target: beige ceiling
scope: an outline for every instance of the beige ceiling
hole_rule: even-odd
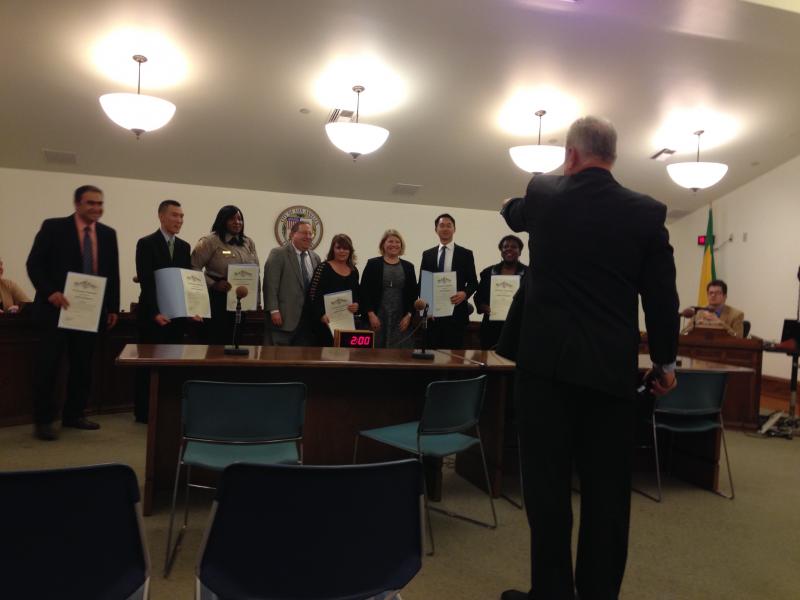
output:
[[[534,141],[534,136],[514,136],[497,126],[499,111],[519,88],[546,86],[573,97],[583,112],[608,116],[617,126],[621,142],[616,174],[624,184],[649,193],[677,209],[691,209],[725,194],[800,153],[800,14],[736,0],[412,0],[329,0],[15,1],[0,2],[0,49],[4,58],[0,83],[0,166],[74,172],[207,185],[475,208],[495,208],[501,198],[522,192],[528,176],[511,163],[507,147]],[[129,85],[115,81],[95,68],[92,52],[100,40],[122,26],[157,32],[171,41],[188,62],[184,81],[148,90],[148,69],[158,63],[157,55],[143,69],[143,91],[169,99],[178,106],[173,122],[139,140],[107,119],[96,100],[101,93],[135,90],[135,71]],[[331,108],[316,99],[313,85],[335,56],[369,51],[394,70],[406,85],[406,99],[394,109],[369,116],[369,121],[387,127],[392,133],[384,148],[355,162],[328,142],[322,129]],[[695,196],[670,182],[663,164],[648,158],[661,147],[656,134],[672,112],[698,108],[729,118],[721,127],[734,137],[702,153],[702,158],[731,165],[722,183]],[[61,165],[45,162],[42,148],[77,152],[77,165]],[[414,197],[393,195],[392,187],[399,182],[423,186]],[[565,129],[546,130],[542,140],[563,142]],[[559,107],[530,106],[530,113],[541,107],[556,112]],[[683,153],[676,160],[693,158],[693,153]],[[686,137],[696,127],[687,123]],[[369,106],[369,88],[362,99]]]

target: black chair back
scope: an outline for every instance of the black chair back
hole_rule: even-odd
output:
[[[412,459],[399,462],[341,466],[258,465],[234,464],[225,469],[218,488],[211,521],[198,566],[198,577],[203,586],[221,598],[348,600],[365,599],[385,591],[403,588],[421,568],[422,539],[420,522],[421,467],[418,461]]]
[[[747,338],[750,332],[751,328],[751,322],[747,320],[743,320],[743,338]]]
[[[136,507],[140,497],[136,476],[130,467],[118,464],[38,471],[0,472],[0,591],[0,597],[10,598],[62,599],[67,598],[123,600],[137,593],[147,582],[149,566]]]

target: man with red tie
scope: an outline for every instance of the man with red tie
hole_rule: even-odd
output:
[[[68,272],[91,274],[107,278],[99,330],[113,328],[117,321],[119,309],[119,264],[116,231],[98,222],[103,213],[103,191],[94,186],[85,184],[74,191],[74,213],[66,217],[45,220],[36,236],[26,264],[29,277],[36,290],[33,308],[33,317],[38,326],[41,340],[34,381],[34,435],[41,440],[56,440],[57,432],[53,425],[59,411],[54,393],[59,364],[63,354],[67,354],[69,365],[66,400],[62,412],[62,426],[85,430],[99,429],[99,424],[88,420],[84,413],[91,387],[92,359],[96,338],[96,334],[58,328],[59,313],[62,308],[69,310],[69,303],[63,292]]]

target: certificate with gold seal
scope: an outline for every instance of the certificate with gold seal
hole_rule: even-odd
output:
[[[210,319],[210,303],[208,291],[204,276],[201,272],[189,269],[173,268],[165,268],[154,271],[155,276],[158,308],[160,313],[170,319],[174,318],[199,316]]]

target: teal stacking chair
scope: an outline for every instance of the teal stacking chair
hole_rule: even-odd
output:
[[[430,514],[430,510],[492,529],[498,526],[484,450],[479,428],[479,421],[485,392],[486,376],[482,375],[474,379],[432,382],[428,386],[421,420],[396,425],[360,431],[356,434],[353,463],[357,460],[359,437],[365,437],[398,448],[413,454],[421,461],[426,456],[441,458],[460,453],[474,446],[479,446],[492,514],[492,524],[446,510],[429,506],[426,489],[424,494],[426,517],[431,544],[431,556],[435,550]]]
[[[658,440],[658,429],[670,431],[672,436],[669,455],[675,435],[701,433],[719,429],[725,458],[729,482],[730,494],[714,491],[719,495],[729,499],[734,499],[734,488],[725,437],[722,409],[726,390],[727,374],[723,372],[711,371],[692,371],[680,373],[677,388],[664,396],[656,397],[650,423],[652,427],[657,486],[657,495],[655,496],[641,490],[634,490],[659,503],[662,499],[662,492]]]
[[[211,487],[191,482],[191,469],[195,467],[221,472],[228,466],[235,463],[264,464],[302,464],[302,440],[305,410],[306,386],[302,383],[228,383],[201,381],[186,381],[183,387],[182,424],[183,432],[176,470],[167,542],[164,577],[168,576],[188,524],[190,488],[215,489]],[[172,540],[181,467],[185,467],[185,507],[183,524],[174,545]]]

